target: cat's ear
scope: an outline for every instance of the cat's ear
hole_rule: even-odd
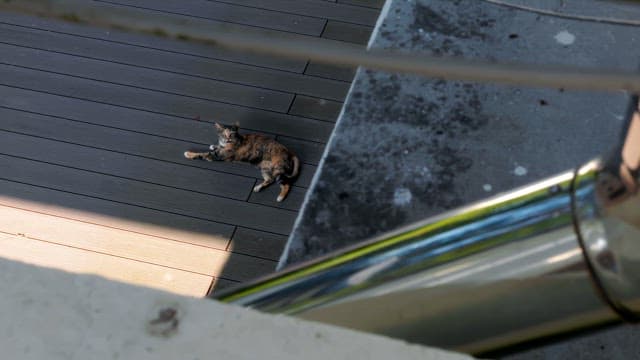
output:
[[[216,128],[216,129],[221,131],[224,130],[224,127],[218,123],[216,122],[215,121],[214,125]]]
[[[234,122],[234,123],[232,127],[232,129],[234,132],[238,132],[239,128],[239,122],[238,121]]]

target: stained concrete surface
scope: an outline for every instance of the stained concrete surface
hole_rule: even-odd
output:
[[[0,324],[0,345],[3,359],[268,359],[314,360],[335,359],[385,359],[458,360],[471,359],[466,355],[404,343],[400,341],[283,316],[271,315],[208,300],[176,295],[156,290],[110,281],[96,276],[72,274],[0,259],[0,282],[3,292],[0,302],[3,314]]]
[[[482,199],[575,167],[608,150],[618,137],[630,100],[630,95],[623,92],[595,92],[449,81],[360,69],[358,73],[280,263],[281,268],[339,249],[385,231],[470,202]],[[620,14],[640,13],[639,6],[616,2],[608,10],[598,1],[515,1],[506,3],[536,8],[532,11],[477,0],[399,0],[388,2],[370,44],[371,48],[394,48],[419,53],[509,62],[513,61],[537,64],[558,64],[626,70],[637,70],[640,57],[640,28],[628,23],[634,19]],[[594,21],[576,18],[595,15],[607,21]],[[600,10],[596,15],[590,6],[597,6]],[[539,358],[562,358],[538,354]]]
[[[606,151],[617,137],[629,102],[629,95],[622,92],[594,92],[446,81],[360,69],[355,80],[302,213],[292,234],[282,265],[292,264],[349,245],[398,226],[570,169]],[[420,53],[502,61],[516,61],[538,64],[558,64],[630,70],[638,68],[640,32],[638,27],[554,17],[478,1],[419,0],[415,1],[391,1],[387,13],[370,44],[374,48],[395,48]]]

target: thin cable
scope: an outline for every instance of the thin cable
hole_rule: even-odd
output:
[[[499,6],[545,15],[569,19],[602,23],[614,24],[619,25],[640,26],[640,21],[621,19],[583,15],[564,13],[557,12],[552,10],[547,10],[525,5],[514,4],[506,1],[498,0],[482,0],[488,3]]]
[[[19,1],[0,2],[0,10],[8,10],[90,24],[110,28],[122,29],[184,40],[198,41],[243,51],[302,60],[311,60],[328,64],[348,66],[362,66],[372,69],[452,80],[459,80],[584,90],[623,90],[640,94],[640,74],[636,72],[561,66],[502,63],[456,58],[444,58],[385,50],[368,50],[362,46],[314,37],[286,34],[274,31],[258,31],[247,29],[241,32],[229,24],[214,23],[200,19],[157,12],[151,12],[132,7],[115,5],[97,1],[75,0],[23,0]]]

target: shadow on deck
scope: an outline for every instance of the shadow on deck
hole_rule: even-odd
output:
[[[273,271],[349,87],[354,69],[340,69],[313,63],[242,54],[207,46],[0,12],[0,179],[0,256],[72,271],[96,273],[103,276],[197,296],[204,295],[213,283],[216,289]],[[196,0],[185,1],[118,0],[113,6],[134,6],[233,24],[239,28],[249,26],[365,44],[376,20],[381,2],[304,0],[296,2],[239,0],[233,2]],[[195,162],[182,158],[184,149],[204,146],[216,140],[212,121],[227,123],[238,121],[246,132],[260,132],[273,136],[296,152],[303,161],[301,175],[285,203],[275,203],[277,186],[257,194],[250,192],[260,175],[256,169],[242,164]]]

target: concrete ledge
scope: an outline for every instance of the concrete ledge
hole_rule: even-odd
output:
[[[620,132],[631,96],[622,92],[590,92],[445,81],[359,69],[329,144],[280,262],[280,268],[317,257],[411,222],[508,190],[575,167],[596,156],[606,153]],[[513,0],[495,1],[459,0],[388,0],[369,45],[374,48],[391,48],[427,54],[523,63],[571,65],[636,71],[640,62],[639,5],[630,3],[589,0]],[[601,358],[629,359],[638,357],[637,327],[621,328],[515,355],[512,359]]]
[[[397,359],[470,359],[466,356],[404,343],[403,342],[281,316],[268,315],[203,299],[196,299],[114,282],[93,276],[71,274],[0,259],[0,306],[3,315],[0,324],[0,346],[6,359],[236,359]]]
[[[629,95],[622,92],[593,92],[521,87],[439,80],[359,69],[320,166],[292,233],[280,267],[316,257],[425,217],[520,186],[577,166],[604,152],[618,135],[630,100]],[[637,27],[547,15],[483,1],[461,0],[392,0],[387,3],[370,44],[374,48],[392,48],[427,54],[526,63],[570,65],[627,70],[637,70],[640,57],[640,40]],[[530,1],[529,6],[549,1]]]

